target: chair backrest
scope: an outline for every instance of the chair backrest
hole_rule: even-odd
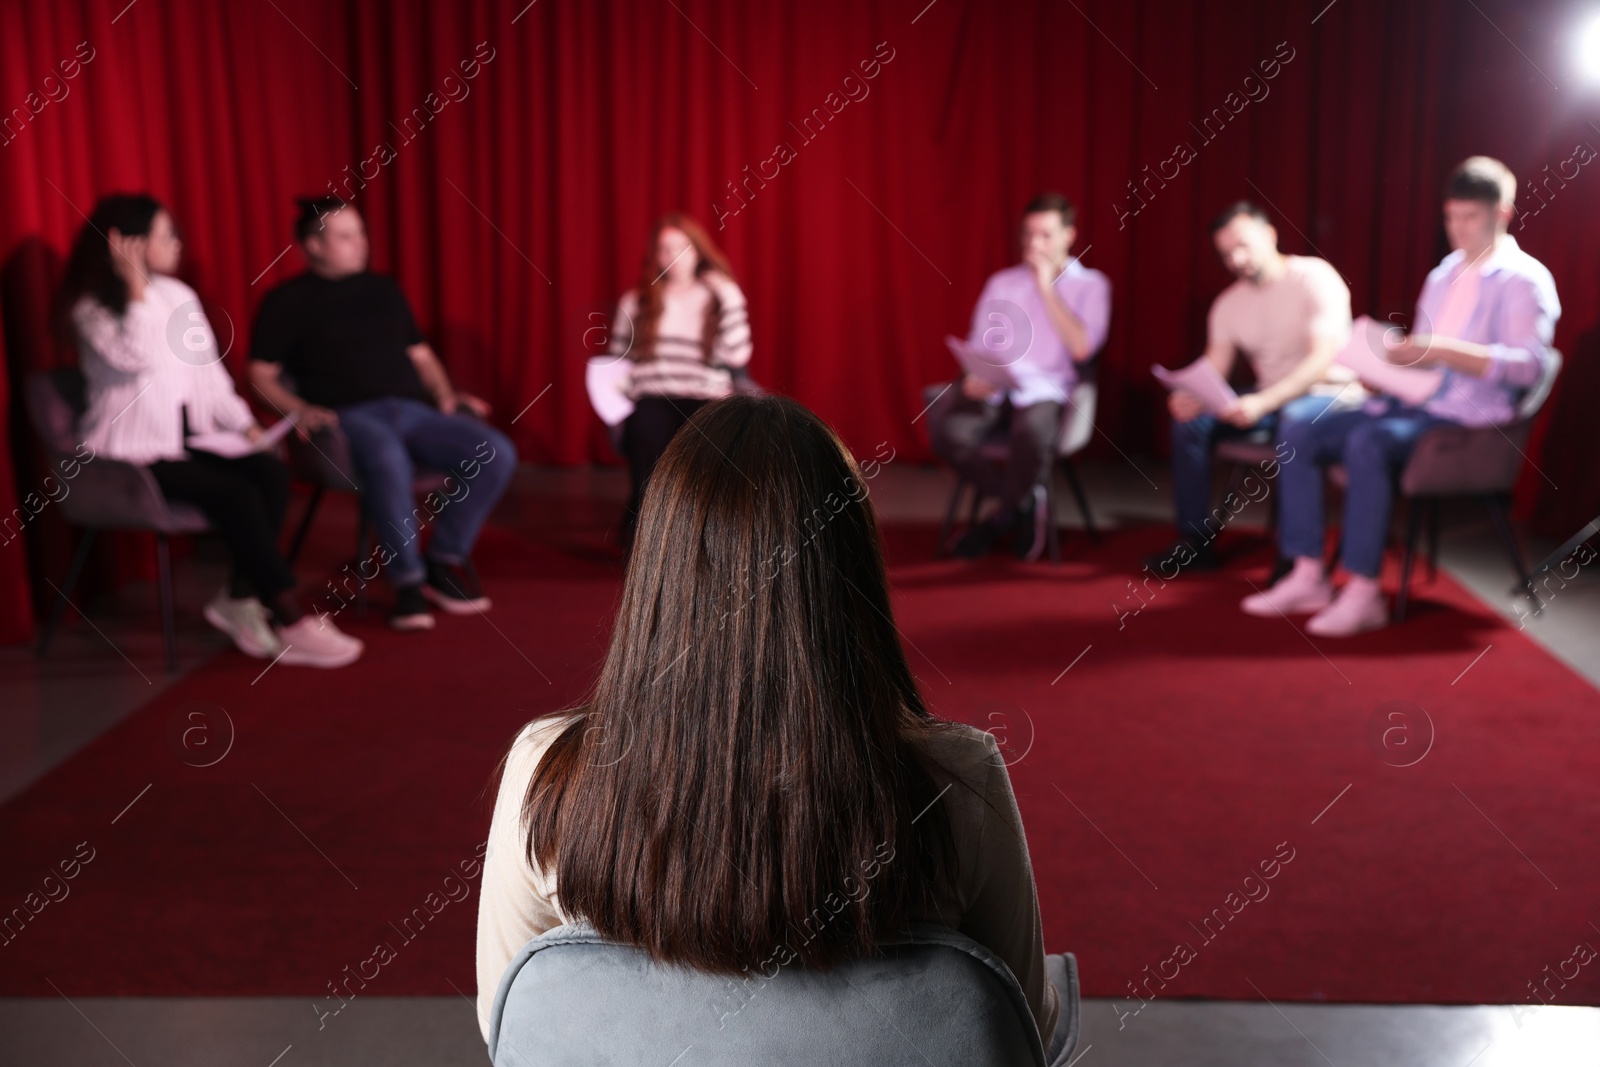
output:
[[[774,964],[767,971],[738,980],[652,962],[641,949],[603,941],[586,923],[560,927],[531,940],[511,962],[500,984],[490,1019],[489,1054],[496,1065],[604,1063],[653,1064],[815,1064],[923,1067],[929,1062],[967,1067],[1044,1067],[1044,1050],[1020,986],[1004,963],[977,943],[952,930],[920,924],[903,943],[888,947],[883,956],[856,960],[825,973]]]
[[[1069,401],[1063,413],[1062,425],[1057,440],[1057,456],[1070,457],[1086,447],[1093,435],[1098,393],[1096,382],[1090,378],[1084,378],[1077,381],[1069,395]]]
[[[147,467],[92,454],[74,476],[73,490],[61,499],[62,514],[68,522],[79,526],[154,530],[170,534],[205,532],[210,526],[202,513],[190,504],[168,503]],[[52,461],[80,454],[79,424],[87,407],[87,382],[78,367],[62,367],[29,375],[24,385],[30,418]]]
[[[78,447],[77,428],[87,405],[85,378],[78,367],[62,367],[30,375],[25,384],[26,398],[31,419],[38,434],[48,450],[56,456],[74,453]]]
[[[1555,382],[1563,366],[1563,356],[1559,350],[1552,348],[1547,352],[1538,381],[1524,393],[1518,402],[1516,417],[1518,421],[1531,420],[1537,413],[1551,394]]]
[[[1549,396],[1564,361],[1559,351],[1550,349],[1543,363],[1539,378],[1519,399],[1515,416],[1507,425],[1471,427],[1452,425],[1435,426],[1420,437],[1399,478],[1403,495],[1435,497],[1512,492],[1526,460],[1525,447],[1531,433],[1532,421]]]

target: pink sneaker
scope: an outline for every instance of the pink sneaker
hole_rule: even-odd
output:
[[[1380,584],[1374,579],[1353,575],[1331,605],[1314,616],[1306,623],[1306,630],[1309,634],[1326,637],[1344,637],[1381,628],[1388,624],[1387,603]]]
[[[365,649],[363,643],[337,629],[330,618],[308,614],[293,624],[280,628],[277,634],[285,646],[280,660],[287,665],[300,665],[327,668],[343,667],[357,660]]]
[[[1324,578],[1320,560],[1309,558],[1298,558],[1290,572],[1265,592],[1258,592],[1244,599],[1240,606],[1245,613],[1260,617],[1276,617],[1280,615],[1317,612],[1328,606],[1333,598],[1332,586]]]

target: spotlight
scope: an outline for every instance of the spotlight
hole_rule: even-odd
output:
[[[1578,34],[1576,40],[1576,64],[1580,72],[1590,81],[1600,82],[1600,17],[1594,17]]]

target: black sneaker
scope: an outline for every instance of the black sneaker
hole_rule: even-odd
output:
[[[389,623],[392,628],[404,631],[430,629],[434,627],[435,621],[423,593],[423,585],[417,584],[396,589],[395,603],[389,614]]]
[[[1046,491],[1044,485],[1036,485],[1025,499],[1019,512],[1017,529],[1013,544],[1014,557],[1020,561],[1033,562],[1038,560],[1046,545],[1046,524],[1049,518],[1046,505]]]
[[[422,588],[423,594],[435,605],[448,613],[460,615],[472,614],[488,610],[492,601],[484,594],[475,570],[470,561],[460,564],[450,564],[427,559],[427,579]]]
[[[1162,578],[1170,579],[1184,572],[1210,572],[1220,569],[1221,562],[1213,547],[1208,544],[1196,545],[1184,539],[1180,539],[1162,551],[1148,556],[1143,560],[1144,566]]]
[[[977,559],[987,555],[1000,535],[1000,531],[991,522],[983,522],[969,528],[957,542],[952,551],[955,557],[970,560]]]

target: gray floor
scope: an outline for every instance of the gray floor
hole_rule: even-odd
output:
[[[476,1067],[488,1061],[469,1003],[458,998],[362,998],[319,1031],[309,998],[119,999],[0,1000],[0,1064],[99,1067],[125,1063],[169,1067],[356,1067],[409,1064],[437,1067]],[[1109,1002],[1092,1000],[1084,1004],[1084,1024],[1073,1066],[1139,1065],[1333,1067],[1592,1067],[1600,1058],[1600,1009],[1551,1006],[1515,1017],[1509,1008],[1282,1004],[1222,1002],[1155,1002],[1120,1030]]]
[[[486,1059],[470,1003],[464,997],[362,999],[320,1029],[309,998],[0,998],[0,1066],[241,1064],[249,1067],[482,1064]],[[1316,1005],[1265,1002],[1155,1001],[1136,1016],[1120,1017],[1109,1001],[1086,1001],[1077,1062],[1087,1067],[1124,1064],[1242,1065],[1405,1064],[1417,1067],[1600,1064],[1600,1008]],[[172,680],[161,667],[154,598],[148,586],[82,604],[91,623],[74,623],[42,664],[23,648],[0,649],[0,803],[25,787],[144,703]],[[559,520],[604,527],[624,495],[620,471],[522,471],[502,515],[521,526]],[[1526,620],[1527,634],[1600,688],[1600,565],[1557,587],[1541,614]],[[1441,547],[1443,568],[1513,623],[1524,620],[1525,608],[1508,594],[1513,580],[1485,516],[1466,508],[1447,515]],[[1139,469],[1154,486],[1121,461],[1089,466],[1085,472],[1098,520],[1105,527],[1157,520],[1171,514],[1163,470],[1139,460]],[[178,566],[180,675],[222,646],[224,639],[208,629],[194,610],[221,582],[222,562],[203,541],[195,557]],[[887,520],[938,520],[949,488],[949,474],[902,464],[886,466],[870,487],[878,510]],[[321,521],[306,569],[332,563],[337,553],[327,546],[347,543],[338,529],[322,537],[321,523],[349,528],[348,506],[336,501]],[[1528,539],[1530,562],[1555,546],[1539,539]]]

